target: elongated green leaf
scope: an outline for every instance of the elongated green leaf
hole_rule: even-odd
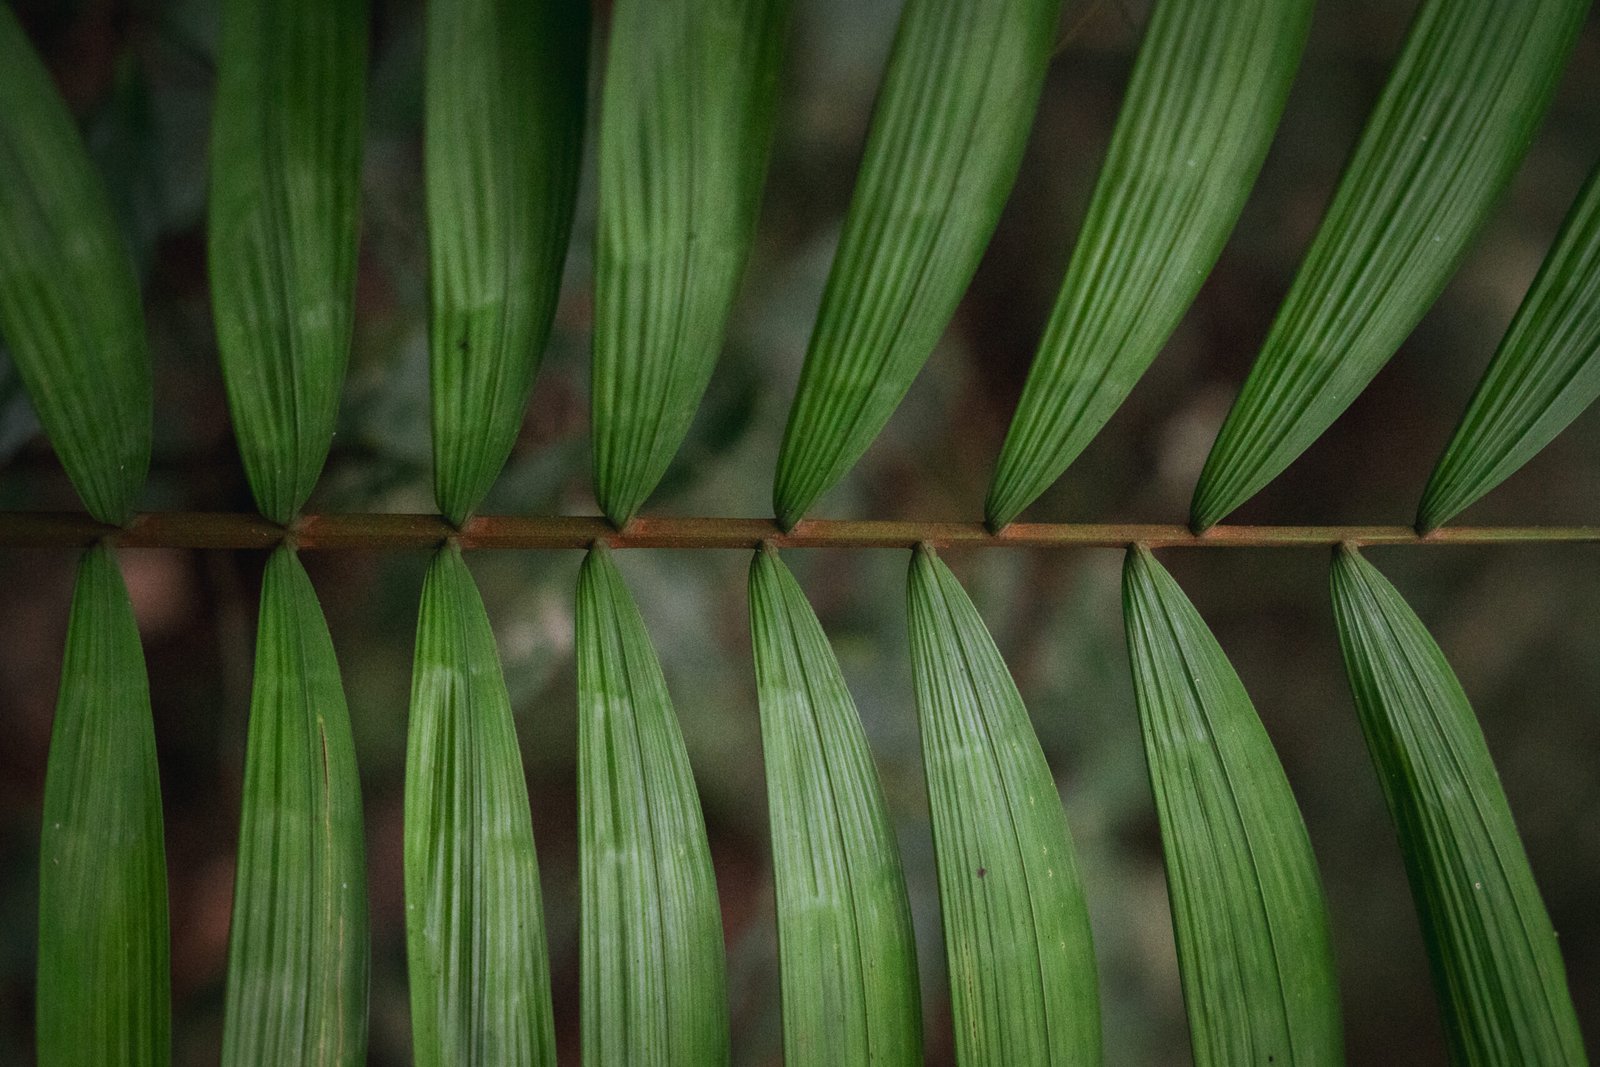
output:
[[[995,530],[1009,523],[1061,475],[1125,399],[1177,325],[1222,250],[1258,172],[1281,114],[1309,28],[1312,0],[1161,0],[1151,17],[1107,157],[1062,286],[1001,453],[986,504],[986,519]]]
[[[773,550],[758,551],[750,572],[749,597],[773,843],[784,1017],[785,1061],[789,1067],[834,1067],[841,1064],[921,1064],[922,1024],[911,915],[896,842],[860,720],[823,631],[796,581]]]
[[[453,544],[439,551],[426,576],[419,615],[406,764],[404,868],[414,1061],[420,1067],[520,1067],[556,1062],[548,955],[528,793],[498,653],[480,595],[458,549]]]
[[[292,1063],[328,1067],[366,1063],[368,934],[361,799],[351,730],[334,648],[313,587],[293,548],[282,546],[268,561],[262,588],[233,907],[222,1062],[229,1067]]]
[[[209,270],[222,370],[240,453],[258,507],[270,520],[286,524],[301,507],[317,480],[331,442],[352,330],[367,27],[365,0],[224,0],[211,150],[208,238]]]
[[[127,592],[110,549],[102,546],[88,550],[79,567],[46,777],[40,859],[39,952],[37,982],[37,1046],[39,1067],[148,1067],[170,1062],[169,940],[162,816],[154,735],[143,653]]]
[[[612,1064],[710,1065],[729,1062],[729,1025],[720,911],[702,813],[682,737],[658,662],[641,618],[606,547],[597,544],[583,564],[577,594],[579,721],[578,788],[581,862],[580,999],[583,1063],[600,1067]]]
[[[943,333],[978,264],[1017,172],[1052,47],[1062,0],[906,0],[883,84],[878,97],[856,186],[791,409],[775,477],[774,510],[780,526],[791,529],[818,497],[846,474],[888,421]]]
[[[1199,530],[1215,524],[1268,483],[1321,434],[1374,377],[1437,297],[1515,171],[1548,104],[1589,0],[1427,0],[1418,14],[1399,58],[1259,356],[1219,433],[1195,491],[1190,521]]]
[[[1339,1003],[1326,904],[1304,824],[1277,756],[1240,680],[1199,615],[1175,581],[1147,550],[1135,547],[1127,554],[1123,588],[1125,623],[1151,783],[1160,821],[1174,929],[1196,1064],[1343,1064]]]
[[[1557,944],[1482,733],[1460,684],[1419,619],[1381,573],[1348,547],[1336,555],[1332,575],[1333,601],[1348,675],[1367,743],[1396,826],[1455,1061],[1466,1064],[1587,1064]]]
[[[425,151],[431,287],[430,342],[435,495],[441,511],[456,524],[463,522],[493,484],[514,445],[553,320],[573,214],[583,125],[588,47],[588,5],[581,0],[437,0],[427,6],[426,120]]]
[[[140,297],[130,252],[118,227],[105,190],[62,99],[7,3],[0,5],[0,329],[45,430],[87,509],[100,521],[121,524],[131,516],[149,466],[152,413],[150,370]]]
[[[1419,507],[1417,526],[1424,531],[1440,526],[1505,479],[1542,449],[1600,395],[1600,167],[1596,167],[1569,211],[1563,227],[1431,477]]]
[[[1017,689],[982,621],[956,579],[929,548],[914,553],[908,591],[911,648],[936,853],[958,1059],[965,1066],[1099,1063],[1101,1053],[1099,997],[1088,915],[1060,797]]]
[[[751,242],[772,132],[782,44],[791,0],[614,0],[600,129],[599,162],[600,190],[592,396],[595,492],[602,511],[619,527],[631,518],[654,489],[686,434],[715,364]]]

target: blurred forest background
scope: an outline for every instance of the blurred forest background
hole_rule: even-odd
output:
[[[202,223],[218,6],[211,0],[11,0],[51,66],[101,166],[141,266],[155,371],[157,444],[146,509],[252,510],[227,419],[208,304]],[[1189,1057],[1160,852],[1122,641],[1117,551],[948,553],[1008,657],[1060,785],[1086,880],[1101,971],[1109,1063],[1185,1063]],[[1347,691],[1327,601],[1327,557],[1313,550],[1165,554],[1245,679],[1300,799],[1331,900],[1351,1063],[1444,1063],[1443,1042],[1399,855]],[[1476,705],[1564,950],[1575,1001],[1592,1047],[1600,1036],[1600,555],[1592,545],[1372,551],[1434,630]],[[1278,139],[1232,241],[1192,311],[1133,397],[1029,519],[1182,521],[1205,452],[1270,323],[1417,5],[1411,0],[1323,0]],[[1025,163],[992,247],[945,339],[887,431],[818,515],[974,520],[1116,116],[1149,0],[1071,0]],[[758,240],[721,364],[691,437],[649,512],[766,516],[778,442],[850,188],[899,0],[796,0],[779,125]],[[1424,481],[1600,145],[1600,16],[1590,18],[1544,127],[1508,196],[1442,299],[1376,383],[1311,451],[1236,516],[1237,521],[1409,523]],[[127,551],[122,556],[148,653],[166,815],[177,1065],[216,1062],[261,553]],[[374,0],[356,334],[339,432],[311,511],[431,511],[421,146],[422,14],[419,0]],[[724,909],[736,1063],[781,1062],[773,893],[742,552],[647,552],[619,558],[660,649],[702,792]],[[343,668],[364,785],[373,940],[371,1063],[409,1063],[401,875],[402,765],[415,612],[425,552],[309,554]],[[578,1062],[573,595],[579,552],[481,553],[470,557],[496,627],[523,747],[545,892],[561,1057]],[[74,562],[68,550],[0,554],[0,1063],[31,1062],[39,806]],[[872,742],[901,837],[919,936],[930,1064],[952,1060],[934,868],[904,628],[904,552],[788,553],[835,644]],[[560,309],[520,444],[485,512],[592,514],[586,416],[595,203],[592,138]],[[1600,523],[1600,419],[1591,413],[1464,521]],[[8,364],[0,369],[0,508],[77,508]]]

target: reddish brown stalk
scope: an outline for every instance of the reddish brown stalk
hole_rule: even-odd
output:
[[[121,529],[103,525],[80,513],[0,512],[0,547],[82,547],[105,537],[127,548],[267,549],[290,537],[302,550],[386,550],[433,547],[454,536],[463,549],[582,549],[600,540],[613,548],[754,549],[766,541],[776,548],[911,548],[924,541],[938,548],[1007,548],[1123,547],[1136,542],[1155,548],[1247,548],[1400,545],[1474,545],[1519,542],[1600,543],[1600,526],[1445,527],[1423,535],[1405,526],[1217,526],[1199,535],[1177,524],[1013,524],[996,535],[979,523],[823,520],[806,520],[785,534],[769,519],[725,518],[638,518],[619,533],[603,518],[568,516],[478,516],[458,531],[440,516],[419,514],[353,514],[304,516],[286,530],[257,515],[224,513],[143,513]]]

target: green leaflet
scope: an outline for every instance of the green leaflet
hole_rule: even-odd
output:
[[[583,1063],[597,1067],[615,1064],[712,1065],[729,1061],[729,1027],[722,928],[709,848],[694,779],[660,667],[642,620],[606,547],[597,544],[583,563],[577,594],[579,733],[578,795],[581,873],[581,1019]]]
[[[1367,743],[1395,823],[1455,1061],[1466,1064],[1585,1064],[1586,1059],[1557,944],[1483,736],[1466,697],[1438,647],[1399,594],[1372,565],[1347,546],[1336,554],[1332,574],[1333,602],[1348,675]]]
[[[1343,1064],[1339,1003],[1326,904],[1304,824],[1272,744],[1231,664],[1181,588],[1147,550],[1138,546],[1127,553],[1123,587],[1125,624],[1152,789],[1160,819],[1175,934],[1196,1064]]]
[[[1087,911],[1059,794],[1017,689],[980,617],[950,570],[925,546],[913,555],[908,592],[911,649],[936,854],[958,1059],[964,1066],[1100,1063],[1101,1039],[1097,978]]]
[[[449,545],[438,552],[425,579],[419,614],[406,763],[404,869],[414,1059],[418,1067],[522,1067],[555,1063],[554,1029],[542,904],[526,782],[495,641],[478,590],[457,547]]]
[[[1582,0],[1426,0],[1266,342],[1217,437],[1195,491],[1190,522],[1197,530],[1212,526],[1267,484],[1322,433],[1380,370],[1441,291],[1515,170],[1545,110],[1589,3]]]
[[[597,240],[592,402],[595,492],[602,511],[620,528],[633,516],[657,484],[686,434],[715,364],[750,246],[772,132],[782,46],[791,0],[614,0],[599,138],[599,230]]]
[[[1597,166],[1576,199],[1555,242],[1430,479],[1419,508],[1417,526],[1425,531],[1443,524],[1527,462],[1600,395],[1600,170]]]
[[[149,359],[140,296],[131,255],[115,220],[107,194],[64,103],[9,6],[0,3],[0,329],[52,445],[90,513],[101,522],[120,524],[130,518],[145,480],[150,458],[152,409]]]
[[[103,545],[88,550],[79,566],[46,777],[40,852],[40,898],[36,1020],[39,1067],[148,1067],[170,1062],[169,950],[166,872],[156,750],[143,654],[128,594],[111,551]]]
[[[494,482],[515,443],[554,316],[573,215],[584,115],[588,45],[588,6],[580,0],[437,0],[427,5],[426,120],[425,151],[431,298],[430,333],[435,496],[442,512],[456,524],[463,523]]]
[[[835,1067],[842,1064],[921,1064],[922,1022],[911,915],[896,842],[861,723],[824,633],[800,588],[774,550],[758,551],[750,571],[749,598],[774,851],[786,1062],[789,1067]]]
[[[948,324],[990,237],[1016,174],[1053,45],[1062,0],[906,0],[883,85],[878,97],[856,186],[786,427],[774,484],[774,513],[785,530],[797,523],[818,496],[845,475],[887,422]]]
[[[999,459],[985,509],[990,528],[1003,528],[1057,479],[1125,399],[1179,322],[1215,262],[1245,202],[1276,128],[1309,28],[1312,0],[1162,0],[1151,17],[1097,188]]]
[[[224,0],[211,150],[208,259],[220,360],[239,449],[258,508],[273,522],[288,523],[302,505],[316,482],[331,443],[352,329],[367,28],[365,0]]]
[[[361,797],[351,730],[335,652],[315,591],[293,548],[281,546],[269,558],[263,581],[248,735],[230,945],[222,1062],[227,1067],[291,1063],[311,1067],[364,1064],[367,1056],[368,928]]]

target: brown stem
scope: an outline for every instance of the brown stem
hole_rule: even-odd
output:
[[[637,518],[621,533],[600,517],[554,516],[478,516],[457,531],[441,516],[418,514],[353,514],[304,516],[286,530],[257,515],[221,513],[143,513],[119,530],[77,513],[0,512],[0,547],[82,547],[103,538],[128,548],[269,549],[289,537],[303,550],[386,550],[434,547],[454,535],[463,549],[583,549],[598,541],[615,548],[755,549],[767,541],[775,548],[912,548],[923,541],[938,548],[1003,548],[1122,547],[1136,543],[1153,548],[1238,548],[1403,545],[1493,544],[1515,542],[1600,542],[1600,526],[1444,527],[1423,535],[1406,526],[1216,526],[1198,535],[1179,524],[1013,524],[994,534],[979,523],[821,520],[804,520],[786,534],[770,519],[726,518]]]

